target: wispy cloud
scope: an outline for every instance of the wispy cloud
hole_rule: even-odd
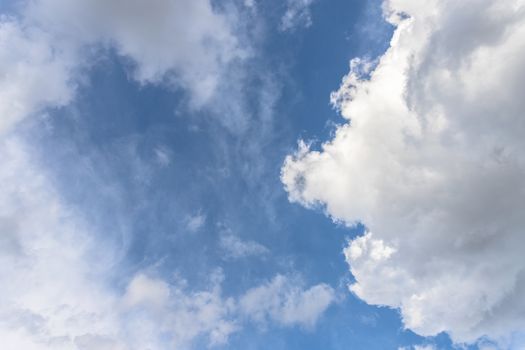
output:
[[[187,229],[191,232],[195,232],[199,230],[205,225],[206,221],[206,215],[202,213],[199,212],[194,215],[186,217],[186,225]]]
[[[241,297],[240,302],[241,311],[246,315],[262,325],[270,321],[275,322],[284,326],[297,325],[305,327],[313,327],[319,318],[324,312],[335,300],[335,293],[333,289],[327,285],[321,284],[305,289],[300,287],[301,283],[297,279],[285,277],[281,275],[276,275],[271,281],[247,291],[245,295]]]
[[[287,7],[285,12],[281,19],[280,28],[283,31],[293,31],[301,27],[308,27],[312,25],[312,16],[310,7],[314,2],[316,0],[287,0],[286,5]]]
[[[241,240],[241,238],[234,235],[231,231],[226,231],[221,234],[220,241],[219,243],[227,259],[236,259],[243,258],[251,256],[263,256],[269,254],[269,249],[263,245],[254,241],[246,240],[248,241]]]

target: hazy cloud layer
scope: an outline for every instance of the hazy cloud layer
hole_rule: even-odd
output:
[[[356,281],[349,288],[368,303],[400,308],[405,326],[423,335],[433,335],[448,330],[455,341],[473,341],[485,335],[501,340],[525,329],[525,261],[523,257],[525,217],[525,158],[523,154],[525,128],[523,92],[525,83],[525,3],[520,0],[490,1],[409,1],[391,0],[384,3],[385,16],[397,27],[388,50],[377,63],[356,59],[338,91],[332,95],[332,101],[348,122],[338,128],[334,138],[323,145],[320,151],[312,151],[303,143],[297,153],[288,157],[282,170],[282,178],[291,199],[307,206],[323,205],[330,216],[349,225],[362,221],[369,232],[349,243],[345,255]]]

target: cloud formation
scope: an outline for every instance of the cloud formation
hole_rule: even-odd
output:
[[[316,151],[302,143],[297,153],[286,158],[282,171],[282,179],[291,199],[308,207],[322,205],[330,216],[351,226],[359,222],[366,224],[368,233],[349,242],[345,255],[356,281],[349,287],[356,295],[371,304],[385,305],[400,309],[405,326],[423,335],[433,335],[446,330],[456,342],[472,342],[484,335],[498,340],[525,330],[525,261],[523,257],[525,218],[522,214],[525,209],[524,100],[521,95],[525,87],[525,44],[525,3],[520,0],[488,1],[424,1],[391,0],[383,2],[385,16],[396,28],[389,48],[377,62],[355,59],[339,90],[332,94],[332,101],[348,122],[338,128],[333,139]]]
[[[312,326],[333,301],[333,290],[325,284],[308,287],[293,286],[286,276],[277,276],[269,285],[257,286],[236,298],[223,296],[220,279],[210,282],[210,287],[199,290],[190,289],[181,281],[170,281],[144,271],[122,277],[122,271],[114,271],[122,253],[113,251],[111,244],[106,244],[100,234],[64,201],[43,169],[26,151],[24,143],[11,128],[25,118],[51,108],[65,106],[73,100],[78,83],[82,83],[82,70],[88,68],[105,49],[114,49],[128,64],[132,77],[141,84],[166,84],[189,91],[191,107],[200,108],[213,100],[220,80],[231,65],[247,57],[249,50],[239,42],[236,12],[227,6],[221,9],[210,1],[126,0],[95,1],[35,0],[20,3],[21,12],[12,17],[0,17],[0,156],[2,160],[0,202],[0,282],[4,287],[0,293],[0,335],[3,345],[11,349],[42,350],[46,349],[115,350],[190,348],[196,339],[204,339],[210,346],[227,342],[230,335],[239,330],[246,319],[259,321],[261,316],[284,326]],[[231,235],[221,241],[231,257],[268,254],[267,248],[255,242],[243,241]],[[259,116],[263,122],[270,120],[278,89],[265,80]],[[153,150],[158,166],[168,167],[172,161],[169,153],[160,147]],[[206,216],[199,214],[188,219],[188,230],[197,231],[206,223]],[[231,74],[238,80],[247,79],[248,73],[235,71]],[[258,295],[264,299],[264,305],[250,308],[250,303],[256,303]]]
[[[190,349],[198,338],[211,346],[226,343],[231,334],[240,330],[246,319],[258,319],[259,315],[268,314],[282,325],[290,326],[314,323],[332,301],[333,290],[322,284],[303,289],[291,285],[288,278],[281,276],[275,278],[271,288],[265,285],[255,287],[236,297],[223,296],[221,285],[223,278],[222,273],[212,273],[207,288],[191,290],[184,281],[179,279],[167,280],[156,276],[155,271],[139,271],[129,276],[123,276],[121,271],[116,270],[119,254],[86,224],[79,213],[72,210],[65,204],[42,169],[36,165],[19,138],[13,136],[0,139],[0,158],[3,162],[0,168],[0,233],[0,336],[4,347],[10,349],[39,350],[64,349],[95,350]],[[116,288],[114,280],[123,280],[125,288]],[[247,306],[253,303],[257,306],[256,310]],[[278,303],[267,303],[275,299]]]
[[[233,61],[241,61],[248,56],[248,47],[240,44],[236,27],[239,20],[235,12],[214,7],[209,0],[183,1],[156,0],[152,1],[137,0],[129,1],[116,0],[104,1],[100,0],[92,1],[39,0],[22,3],[16,17],[0,16],[0,112],[2,116],[0,131],[4,130],[26,117],[49,107],[59,107],[68,103],[74,95],[80,68],[88,67],[100,52],[101,47],[114,48],[116,52],[129,61],[133,78],[141,83],[161,83],[188,91],[191,108],[200,108],[209,103],[215,94],[221,78]]]
[[[71,80],[72,70],[76,64],[73,58],[62,52],[58,51],[51,43],[53,39],[46,32],[36,28],[28,30],[15,19],[0,15],[0,134],[16,123],[30,114],[48,107],[55,107],[67,104],[74,94],[74,85]]]
[[[276,322],[284,326],[298,325],[310,328],[314,326],[318,319],[324,312],[335,300],[335,293],[333,289],[325,284],[320,284],[313,286],[308,289],[302,289],[296,280],[288,278],[282,275],[277,275],[270,281],[266,283],[247,291],[240,299],[240,306],[241,312],[260,324],[264,325],[270,321]]]
[[[14,137],[0,139],[0,156],[2,163],[0,170],[0,180],[2,187],[0,194],[0,282],[3,286],[0,295],[0,337],[5,348],[34,350],[47,349],[71,349],[77,340],[82,343],[91,338],[98,342],[110,339],[118,332],[117,321],[112,311],[116,297],[106,289],[107,267],[113,264],[110,249],[96,244],[85,223],[73,212],[65,206],[40,169],[34,165],[23,144]]]
[[[416,345],[412,347],[402,347],[397,350],[436,350],[435,346],[431,345]]]
[[[210,288],[205,290],[190,292],[185,289],[183,285],[169,284],[162,279],[149,276],[143,273],[138,273],[130,282],[122,299],[124,318],[125,333],[130,349],[162,349],[169,348],[184,349],[191,348],[192,341],[198,337],[206,337],[210,346],[226,343],[230,334],[240,329],[236,322],[234,312],[235,304],[233,298],[223,298],[221,294],[220,279],[212,280]]]
[[[219,243],[225,254],[225,258],[230,259],[237,259],[252,256],[263,256],[269,254],[269,249],[263,245],[257,242],[253,241],[245,241],[231,233],[230,230],[225,230],[221,235]]]
[[[195,215],[191,215],[186,218],[186,227],[188,231],[192,233],[196,232],[202,228],[205,225],[206,221],[206,215],[198,211]]]
[[[308,27],[312,25],[312,17],[310,7],[315,0],[287,0],[286,4],[287,8],[281,19],[280,27],[279,27],[281,31],[292,31],[300,27]]]

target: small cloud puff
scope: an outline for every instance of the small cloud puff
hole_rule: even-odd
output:
[[[224,231],[221,235],[219,243],[221,248],[224,252],[226,259],[236,259],[243,258],[251,256],[263,256],[268,254],[269,252],[268,248],[261,244],[254,241],[246,241],[242,240],[229,231]]]
[[[205,225],[206,221],[206,215],[199,212],[198,213],[192,216],[188,216],[186,219],[186,226],[187,230],[193,233],[198,231]]]
[[[315,0],[287,0],[286,4],[287,8],[284,14],[281,19],[280,25],[279,27],[281,31],[293,31],[300,27],[308,27],[312,25],[312,17],[310,7]]]

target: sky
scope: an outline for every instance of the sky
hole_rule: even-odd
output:
[[[525,76],[525,1],[517,0],[195,0],[1,0],[0,5],[0,344],[7,350],[320,349],[469,350],[525,349],[525,216],[524,98]]]

